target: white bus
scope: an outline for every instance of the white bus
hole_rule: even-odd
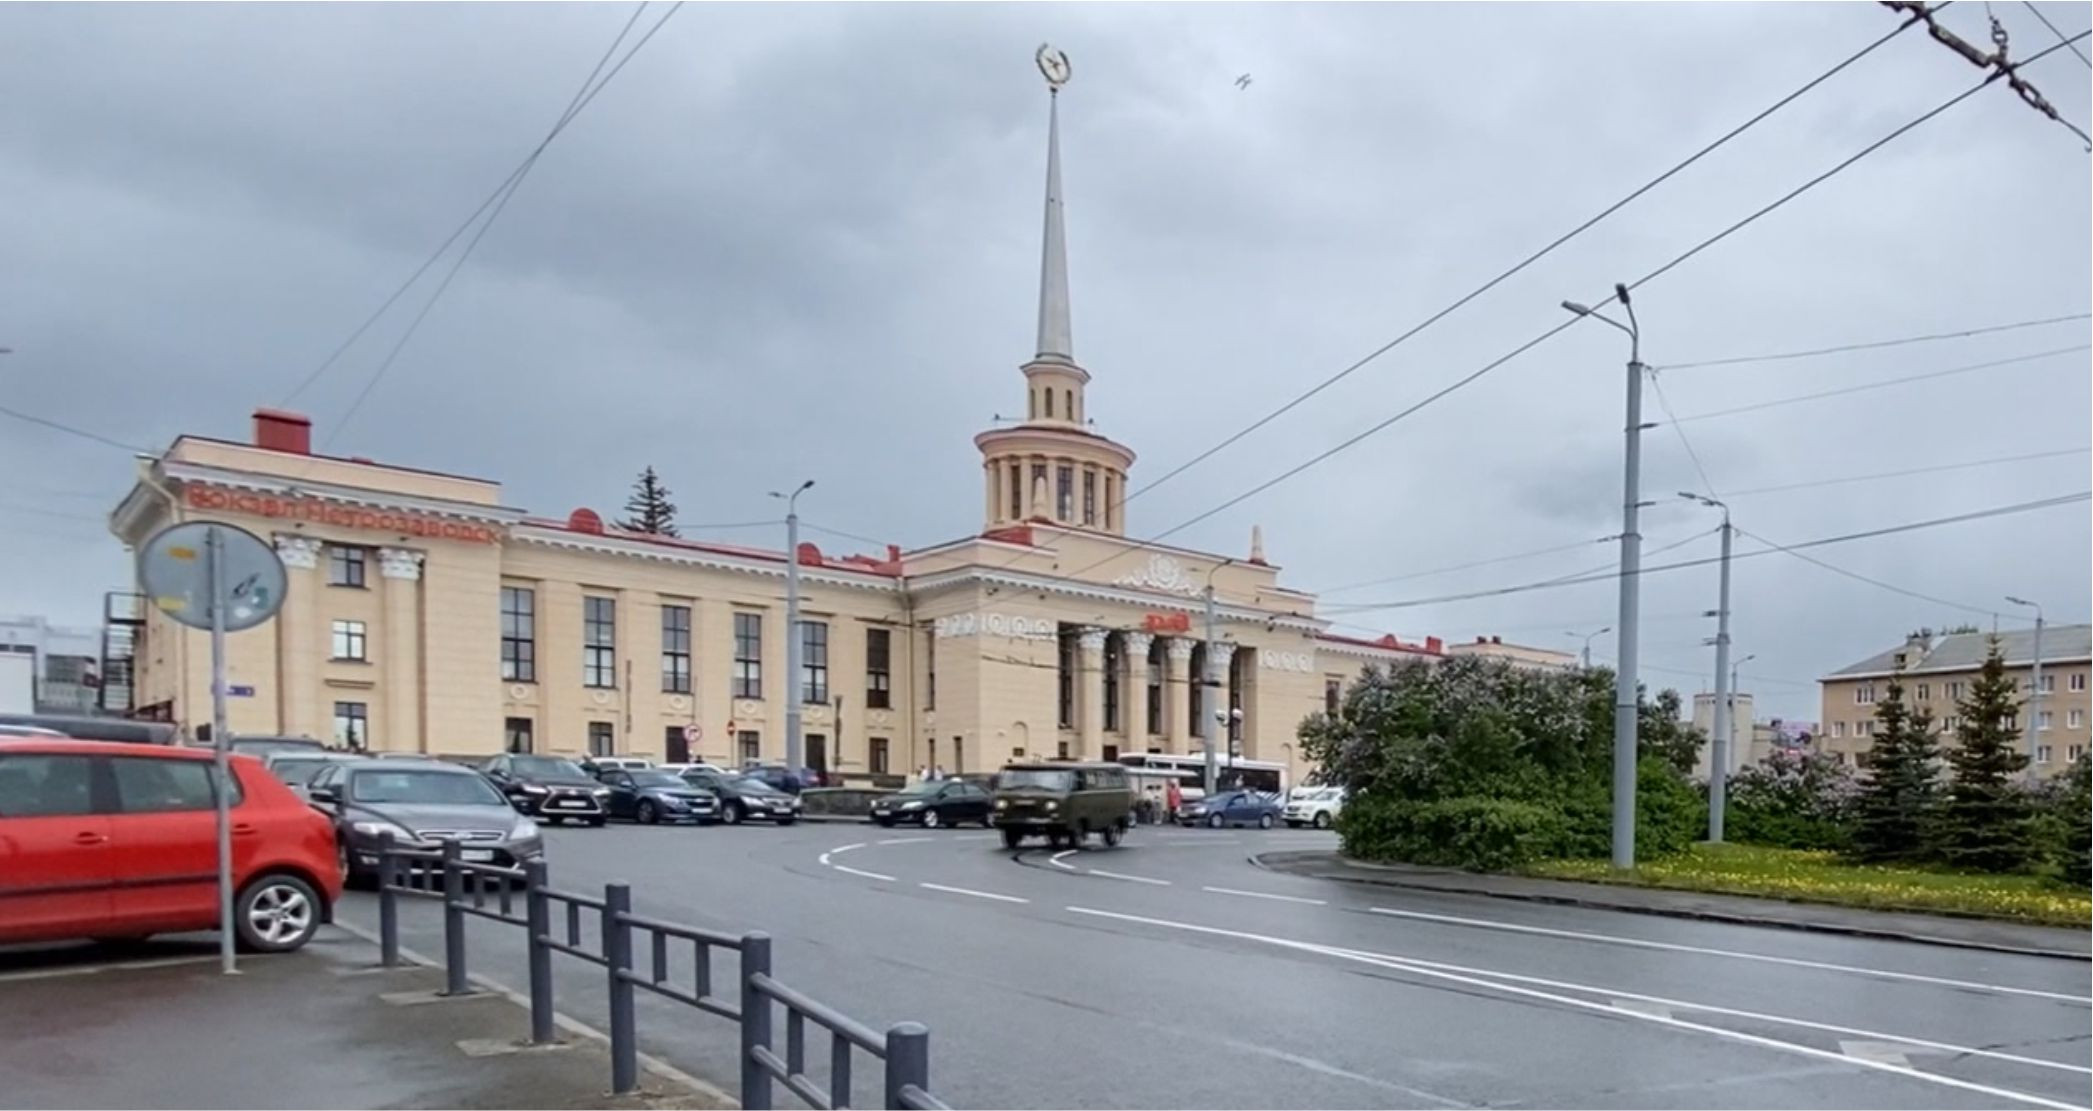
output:
[[[1287,765],[1223,755],[1218,758],[1218,783],[1221,790],[1245,789],[1283,797],[1286,789]],[[1205,755],[1175,755],[1147,753],[1121,755],[1118,762],[1129,767],[1168,770],[1179,773],[1183,793],[1190,798],[1202,797],[1204,789]]]

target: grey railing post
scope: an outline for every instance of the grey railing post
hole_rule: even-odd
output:
[[[466,915],[464,893],[465,873],[461,867],[461,852],[457,839],[447,839],[442,842],[441,855],[444,913],[445,951],[447,981],[445,995],[469,994],[466,941]]]
[[[740,1004],[741,1026],[740,1101],[744,1111],[772,1111],[771,1075],[757,1059],[756,1050],[770,1047],[772,1010],[770,1000],[755,985],[754,977],[771,975],[771,940],[766,933],[753,932],[743,935],[740,943],[741,979]]]
[[[546,1044],[555,1041],[554,996],[552,977],[552,951],[546,943],[551,931],[550,901],[545,892],[547,881],[546,864],[541,860],[530,860],[524,866],[530,1005],[533,1044]]]
[[[398,864],[391,834],[380,834],[379,843],[378,881],[379,889],[379,927],[382,965],[389,968],[399,966],[398,912],[398,894],[395,888],[398,881]]]
[[[904,1090],[910,1086],[928,1094],[928,1032],[926,1027],[917,1022],[901,1022],[887,1028],[885,1041],[884,1107],[890,1109],[905,1108],[907,1104],[903,1097]]]
[[[628,1094],[638,1088],[635,1010],[635,988],[628,977],[633,964],[631,925],[625,919],[631,908],[630,888],[622,884],[608,884],[605,888],[602,927],[604,951],[608,972],[610,1035],[614,1094]]]

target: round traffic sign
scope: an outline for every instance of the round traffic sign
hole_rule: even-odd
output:
[[[683,731],[685,739],[690,742],[695,743],[702,739],[703,731],[701,726],[695,722],[684,726]]]
[[[139,579],[151,604],[181,625],[205,629],[212,627],[212,555],[221,562],[225,597],[223,627],[228,632],[244,630],[269,621],[281,607],[287,587],[286,571],[272,546],[250,532],[234,526],[206,521],[172,525],[155,534],[139,551],[138,562]]]

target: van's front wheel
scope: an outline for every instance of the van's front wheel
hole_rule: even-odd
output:
[[[1103,831],[1102,836],[1105,846],[1109,848],[1116,847],[1120,844],[1123,836],[1121,827],[1114,825],[1106,827]]]

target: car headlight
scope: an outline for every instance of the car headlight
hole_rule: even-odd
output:
[[[608,798],[612,792],[606,787],[592,787],[589,792],[595,797],[600,800]]]
[[[999,810],[1008,808],[1009,803],[1008,799],[998,799],[994,800],[994,807]]]
[[[1054,800],[1049,800],[1045,803],[1044,808],[1049,811],[1053,811],[1058,809],[1058,801]]]
[[[531,783],[524,783],[519,785],[521,790],[526,794],[537,795],[542,795],[548,793],[548,788],[542,785]]]
[[[381,820],[360,820],[351,823],[353,831],[364,836],[381,838],[388,835],[398,842],[409,844],[422,844],[421,840],[415,833],[395,823]]]
[[[518,841],[525,841],[536,840],[540,838],[540,831],[538,825],[529,818],[520,818],[512,827],[509,835],[511,840]]]
[[[921,809],[925,804],[921,801],[910,801],[903,804],[902,809],[907,810],[912,810]]]

